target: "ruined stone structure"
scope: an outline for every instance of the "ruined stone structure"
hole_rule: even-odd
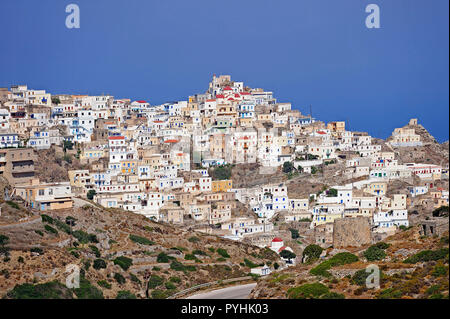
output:
[[[370,221],[368,217],[358,217],[354,218],[343,218],[334,220],[333,235],[333,247],[335,248],[352,246],[357,247],[372,243]]]
[[[449,230],[449,218],[443,217],[438,217],[428,220],[422,221],[420,225],[420,234],[424,236],[440,236],[445,232]]]

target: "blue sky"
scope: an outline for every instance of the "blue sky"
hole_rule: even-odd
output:
[[[346,120],[351,130],[367,131],[374,136],[385,138],[396,128],[404,125],[414,116],[441,142],[448,140],[449,124],[449,0],[443,0],[200,0],[130,0],[124,1],[102,0],[0,0],[0,28],[3,32],[0,44],[0,87],[24,83],[35,89],[45,89],[52,93],[111,94],[118,98],[146,99],[152,104],[185,99],[191,94],[204,92],[213,73],[231,75],[234,80],[243,81],[251,87],[261,87],[274,92],[279,101],[290,102],[304,113],[309,113],[309,104],[313,109],[313,116],[325,121]],[[365,6],[371,3],[379,5],[381,12],[381,29],[366,29],[365,24]],[[81,12],[81,29],[65,28],[65,6],[71,3],[79,4]]]

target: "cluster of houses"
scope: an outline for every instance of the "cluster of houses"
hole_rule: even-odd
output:
[[[112,96],[64,95],[51,95],[42,90],[32,90],[24,85],[11,86],[10,90],[0,88],[0,172],[14,188],[14,193],[35,209],[46,210],[72,207],[74,196],[86,197],[109,209],[120,208],[140,214],[157,221],[183,225],[197,225],[228,238],[239,240],[248,236],[274,232],[273,216],[283,216],[285,222],[310,221],[312,228],[326,227],[336,219],[363,216],[370,217],[375,228],[408,226],[408,200],[431,192],[436,205],[448,204],[448,191],[432,189],[433,181],[448,177],[448,167],[419,163],[399,164],[393,152],[385,152],[367,133],[347,131],[343,121],[324,123],[293,109],[290,103],[280,103],[274,97],[272,92],[246,87],[243,82],[234,82],[228,75],[214,76],[205,93],[191,96],[186,100],[153,105],[144,100],[116,99]],[[220,168],[243,163],[258,163],[262,170],[274,171],[289,162],[295,170],[313,175],[319,166],[339,162],[345,162],[345,173],[349,178],[366,177],[349,185],[335,185],[320,194],[312,194],[307,198],[288,198],[288,185],[270,183],[252,188],[234,188],[232,178],[219,179],[211,177],[209,168]],[[33,174],[36,151],[62,146],[71,149],[85,169],[69,170],[65,182],[49,184],[40,182]],[[413,129],[396,129],[390,142],[392,146],[418,146],[423,142]],[[404,193],[387,196],[389,181],[397,179],[405,179],[418,176],[425,183],[413,187]],[[248,205],[249,214],[245,216],[235,214],[238,204]],[[339,157],[344,153],[352,152],[353,157]]]

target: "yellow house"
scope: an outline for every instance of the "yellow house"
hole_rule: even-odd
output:
[[[313,217],[313,225],[315,226],[334,222],[334,220],[342,218],[342,213],[321,213],[319,214],[314,214]]]
[[[327,129],[333,132],[341,132],[345,131],[345,121],[337,121],[333,122],[329,122],[327,125]]]
[[[125,160],[120,162],[121,172],[124,173],[128,173],[132,174],[136,172],[137,165],[137,161],[135,160]]]
[[[231,189],[232,189],[232,180],[222,180],[218,181],[212,181],[212,191],[215,192],[226,192]]]
[[[379,196],[385,195],[387,191],[387,183],[385,182],[371,182],[364,190],[364,192],[367,193],[374,195]]]
[[[96,161],[100,159],[101,158],[105,157],[105,151],[101,149],[85,149],[87,150],[83,150],[80,154],[80,161],[83,163],[88,163],[92,161]]]

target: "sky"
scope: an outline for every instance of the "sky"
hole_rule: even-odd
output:
[[[308,115],[312,105],[312,115],[321,121],[345,120],[349,130],[369,132],[374,137],[387,138],[395,128],[406,125],[410,118],[416,118],[441,143],[449,138],[449,0],[139,0],[116,1],[112,0],[0,0],[0,28],[3,32],[0,44],[0,88],[24,83],[34,89],[44,89],[53,94],[109,94],[118,98],[145,99],[154,106],[169,101],[186,100],[189,95],[205,92],[213,74],[229,74],[235,81],[244,81],[247,86],[269,89],[280,102],[291,102],[293,107]],[[365,24],[367,5],[372,3],[379,5],[381,29],[368,29]],[[80,29],[66,29],[66,6],[73,3],[80,7]]]

